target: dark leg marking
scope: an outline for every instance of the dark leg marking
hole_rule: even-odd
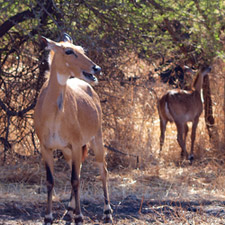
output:
[[[52,185],[53,188],[54,182],[53,177],[50,169],[48,165],[46,163],[46,176],[48,182],[50,182],[48,183]]]
[[[52,224],[53,220],[52,215],[52,195],[54,183],[54,181],[52,173],[47,163],[46,164],[46,171],[47,187],[47,197],[48,195],[47,204],[47,210],[46,215],[44,220],[45,224]]]
[[[73,194],[75,198],[75,202],[76,204],[74,212],[75,214],[75,224],[81,224],[83,221],[83,217],[81,213],[80,200],[80,188],[79,184],[80,186],[79,174],[75,173],[77,172],[74,164],[73,162],[72,167],[71,181],[72,187],[72,194]]]

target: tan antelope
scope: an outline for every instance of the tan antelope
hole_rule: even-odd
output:
[[[193,152],[194,150],[194,145],[196,134],[196,129],[198,124],[199,118],[203,110],[203,106],[201,98],[201,90],[204,76],[208,74],[211,70],[211,67],[201,67],[198,74],[195,79],[193,83],[193,87],[191,91],[188,91],[179,89],[169,90],[166,94],[162,96],[158,103],[158,109],[160,121],[160,128],[161,132],[160,139],[160,151],[161,153],[164,142],[166,126],[168,121],[175,122],[177,129],[177,140],[181,148],[181,158],[185,157],[190,160],[191,164],[194,158]],[[192,122],[191,147],[191,152],[189,158],[186,149],[186,138],[188,131],[188,127],[187,122]]]
[[[42,156],[46,167],[47,189],[47,209],[45,217],[45,224],[50,224],[53,222],[52,207],[52,195],[54,183],[53,174],[53,150],[57,149],[61,149],[72,170],[71,177],[71,183],[72,187],[71,198],[68,208],[68,214],[74,216],[76,224],[83,224],[83,218],[80,205],[80,173],[82,162],[87,152],[86,144],[89,142],[94,151],[98,167],[99,167],[103,186],[104,198],[104,221],[109,223],[112,219],[112,211],[109,198],[107,180],[107,171],[105,159],[105,152],[103,147],[101,122],[102,118],[101,106],[98,95],[91,86],[86,82],[97,82],[97,78],[93,75],[102,69],[98,66],[86,56],[82,47],[73,45],[71,37],[64,33],[64,42],[55,42],[42,36],[42,40],[49,50],[51,50],[49,59],[50,61],[50,74],[49,78],[42,87],[36,106],[34,116],[34,126],[40,142]],[[76,78],[69,79],[71,76]]]

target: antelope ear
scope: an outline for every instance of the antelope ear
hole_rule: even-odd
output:
[[[211,66],[205,66],[201,68],[200,71],[201,71],[203,76],[204,76],[211,72],[212,69]]]
[[[47,47],[48,44],[47,40],[48,39],[43,36],[41,36],[40,39],[41,44],[45,47]]]
[[[56,46],[58,46],[58,43],[55,42],[43,36],[41,36],[41,41],[44,45],[47,50],[53,50],[54,51]]]
[[[72,44],[73,42],[72,38],[66,33],[64,33],[63,36],[63,40],[64,42],[68,42]]]
[[[186,72],[194,74],[195,72],[192,70],[193,69],[185,65],[184,68],[184,72]]]

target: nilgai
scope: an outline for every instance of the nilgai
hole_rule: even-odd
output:
[[[82,47],[74,45],[70,36],[65,33],[63,42],[55,42],[42,36],[43,42],[50,51],[49,64],[50,62],[50,74],[49,78],[42,87],[36,106],[34,116],[34,126],[40,142],[42,156],[46,166],[47,188],[47,209],[45,217],[45,224],[51,224],[53,220],[52,209],[52,196],[54,183],[53,172],[53,150],[57,149],[61,149],[72,170],[71,175],[71,183],[72,187],[71,196],[71,200],[68,207],[68,214],[74,216],[76,224],[83,224],[83,218],[80,203],[80,174],[81,166],[87,152],[86,144],[90,142],[91,147],[94,151],[98,167],[99,167],[103,186],[104,198],[104,220],[107,222],[112,220],[112,211],[109,198],[107,180],[107,171],[105,157],[105,152],[102,139],[102,115],[100,102],[98,96],[92,87],[86,82],[97,82],[97,78],[93,75],[100,72],[101,68],[98,66],[86,56]],[[71,76],[76,78],[69,79]]]
[[[177,140],[181,148],[181,158],[185,157],[190,160],[191,164],[195,156],[193,155],[194,149],[194,145],[196,134],[196,130],[199,120],[199,118],[203,110],[203,104],[201,98],[201,90],[204,76],[208,74],[211,70],[211,67],[202,66],[200,69],[198,74],[195,79],[193,83],[193,87],[191,91],[188,91],[179,89],[169,90],[166,94],[162,96],[158,103],[158,110],[160,121],[160,128],[161,132],[160,139],[160,151],[161,153],[164,142],[166,126],[168,121],[175,122],[177,129]],[[187,122],[192,122],[191,147],[191,151],[189,157],[186,148],[186,138],[188,131],[188,127]]]

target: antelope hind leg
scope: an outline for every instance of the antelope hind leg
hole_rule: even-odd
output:
[[[185,130],[183,129],[186,128],[182,125],[176,123],[177,129],[177,140],[181,148],[181,158],[183,159],[185,159],[183,158],[188,159],[188,154],[186,150],[186,146],[184,138],[184,134]]]
[[[191,140],[191,152],[189,157],[190,163],[191,165],[194,159],[194,144],[196,136],[196,131],[199,119],[198,117],[196,118],[195,119],[192,125],[192,129]]]
[[[113,219],[112,218],[112,213],[113,211],[110,205],[110,202],[108,190],[108,172],[106,167],[105,156],[105,150],[103,146],[101,132],[96,138],[91,141],[91,148],[94,150],[96,159],[96,163],[100,171],[101,178],[103,187],[104,197],[104,213],[103,218],[105,223],[112,223]]]

